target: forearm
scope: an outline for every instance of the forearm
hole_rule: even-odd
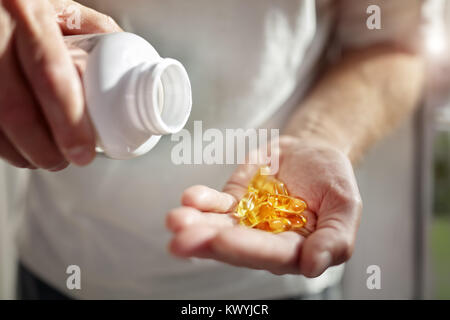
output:
[[[363,155],[365,150],[395,127],[409,114],[413,111],[418,104],[421,96],[424,79],[423,59],[418,55],[389,47],[377,46],[347,53],[336,65],[331,67],[322,77],[286,126],[285,134],[305,138],[313,138],[330,143],[348,155],[352,162],[356,161]]]

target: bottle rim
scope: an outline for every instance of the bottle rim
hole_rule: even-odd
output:
[[[137,85],[138,111],[143,124],[153,134],[161,135],[164,134],[172,134],[180,131],[185,125],[189,117],[192,106],[192,101],[191,86],[188,75],[184,67],[179,61],[169,58],[164,58],[155,64],[145,63],[141,66],[139,78]]]

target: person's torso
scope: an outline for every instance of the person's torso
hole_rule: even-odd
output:
[[[267,298],[317,291],[338,278],[339,272],[331,270],[323,276],[309,281],[299,276],[275,276],[265,272],[237,268],[214,262],[197,260],[181,261],[169,255],[167,247],[170,236],[164,224],[166,211],[178,206],[181,193],[187,187],[194,184],[204,184],[220,189],[234,168],[228,165],[175,165],[171,160],[171,151],[175,143],[166,136],[154,149],[142,157],[125,161],[117,161],[99,157],[86,168],[70,167],[59,173],[33,172],[29,185],[26,221],[21,232],[21,259],[33,270],[59,289],[65,290],[67,265],[79,265],[82,271],[82,291],[68,293],[84,298]],[[193,121],[202,120],[204,128],[250,128],[266,126],[268,119],[271,127],[282,127],[282,119],[296,106],[312,75],[312,67],[316,64],[328,33],[331,16],[327,9],[331,1],[293,0],[280,1],[260,0],[241,1],[237,0],[223,1],[142,0],[126,1],[99,0],[83,2],[114,17],[125,30],[137,33],[149,40],[162,56],[176,58],[184,64],[190,76],[193,92],[193,110],[187,128],[191,131]]]

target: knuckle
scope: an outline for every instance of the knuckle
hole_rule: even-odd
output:
[[[349,192],[345,193],[339,193],[338,192],[337,197],[340,202],[340,203],[344,204],[350,209],[358,209],[362,208],[362,201],[359,195],[350,194]]]
[[[352,209],[362,209],[362,200],[360,195],[358,192],[354,192],[350,186],[348,181],[344,178],[340,178],[335,181],[329,188],[331,196],[337,203],[345,205]]]
[[[337,203],[342,204],[348,204],[352,202],[352,196],[350,195],[346,192],[340,187],[334,186],[332,186],[331,190],[331,194],[333,198]]]

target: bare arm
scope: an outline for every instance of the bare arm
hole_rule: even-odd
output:
[[[285,134],[303,138],[316,138],[331,144],[349,156],[352,162],[356,161],[363,155],[365,150],[385,135],[396,126],[415,109],[420,99],[424,80],[424,69],[422,57],[418,54],[405,51],[388,46],[378,46],[347,52],[340,61],[326,72],[289,122]]]
[[[287,125],[284,136],[280,137],[280,166],[277,177],[284,182],[291,195],[304,199],[308,203],[306,228],[312,233],[306,238],[296,233],[287,232],[276,235],[235,225],[232,216],[224,213],[233,212],[235,205],[242,197],[256,169],[249,165],[241,165],[230,178],[223,191],[218,192],[205,186],[193,186],[185,190],[182,199],[182,207],[172,210],[168,215],[167,226],[175,234],[169,247],[173,254],[183,257],[194,257],[215,259],[233,265],[267,270],[277,274],[291,273],[314,277],[321,275],[329,266],[338,265],[350,259],[353,251],[362,210],[362,204],[351,162],[355,163],[362,155],[366,149],[397,125],[418,105],[424,79],[423,62],[421,57],[417,54],[387,45],[369,46],[368,43],[388,41],[410,44],[404,32],[414,35],[412,28],[418,21],[416,13],[421,11],[404,10],[404,5],[414,3],[417,10],[421,4],[420,0],[396,1],[394,9],[390,0],[373,0],[385,8],[385,30],[369,41],[363,41],[364,49],[347,51],[335,65],[329,67]],[[366,39],[367,29],[361,16],[369,0],[347,1],[342,14],[350,13],[348,18],[342,17],[344,29],[342,40]],[[361,41],[349,41],[341,45],[348,47]],[[389,28],[398,25],[398,17],[402,18],[401,28]]]

